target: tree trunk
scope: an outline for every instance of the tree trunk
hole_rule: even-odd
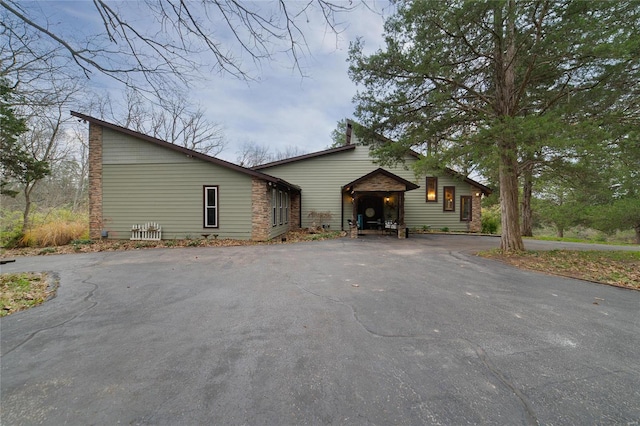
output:
[[[510,149],[501,144],[499,175],[500,187],[501,223],[502,227],[501,240],[501,250],[506,251],[524,251],[524,246],[522,238],[520,233],[518,193],[517,162],[515,155],[515,149]]]
[[[33,189],[33,186],[27,183],[24,189],[25,203],[25,207],[23,211],[23,222],[21,231],[23,235],[29,229],[29,216],[31,208],[31,202],[30,195]]]
[[[494,25],[496,37],[494,41],[496,98],[495,103],[495,112],[502,125],[502,134],[498,143],[501,217],[502,230],[501,239],[501,250],[506,251],[524,251],[524,245],[522,240],[519,217],[519,190],[516,133],[512,130],[513,123],[511,119],[515,114],[517,107],[515,84],[515,5],[514,0],[508,0],[507,5],[506,34],[503,25],[502,4],[495,3]]]
[[[564,227],[557,225],[556,227],[557,233],[557,237],[562,238],[564,237]]]
[[[634,227],[635,231],[635,242],[636,244],[640,244],[640,223]]]
[[[522,224],[522,235],[530,237],[534,235],[532,231],[533,227],[533,219],[531,203],[533,182],[533,177],[532,166],[527,164],[523,172],[523,197],[521,206]]]

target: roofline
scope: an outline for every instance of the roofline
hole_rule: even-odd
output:
[[[301,188],[282,179],[257,171],[214,157],[171,143],[127,128],[84,114],[73,111],[70,111],[71,115],[88,122],[94,124],[119,132],[174,151],[184,154],[189,157],[194,157],[213,164],[245,174],[256,177],[275,184],[279,184],[300,192]]]
[[[474,180],[469,178],[461,173],[454,170],[446,166],[443,170],[448,173],[481,190],[484,194],[489,195],[493,193],[492,189]],[[394,141],[377,133],[374,135],[382,141],[388,143],[395,143]],[[409,155],[419,159],[421,156],[421,154],[411,149],[409,151]],[[347,119],[347,123],[353,125],[364,127],[351,119]]]
[[[252,170],[258,170],[275,166],[277,166],[294,162],[318,157],[355,149],[355,145],[351,144],[343,145],[339,147],[302,155],[285,159],[272,162],[252,167]]]

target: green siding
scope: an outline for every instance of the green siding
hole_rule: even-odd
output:
[[[262,172],[279,177],[300,186],[302,190],[302,227],[310,226],[308,215],[310,211],[331,211],[333,215],[330,225],[332,229],[348,229],[348,221],[352,216],[353,207],[348,197],[342,198],[342,187],[347,184],[378,168],[369,155],[368,147],[357,144],[356,149],[261,169]],[[400,164],[395,167],[385,167],[385,169],[407,180],[419,184],[420,188],[405,193],[405,223],[411,228],[427,225],[434,229],[447,227],[451,230],[466,231],[468,222],[461,222],[459,210],[460,196],[473,194],[472,186],[447,174],[438,174],[438,203],[425,203],[425,176],[417,178],[410,168],[411,163],[417,160],[413,157],[407,156],[405,165]],[[455,212],[443,212],[442,197],[442,186],[456,186],[456,208]]]
[[[108,230],[110,238],[129,239],[132,225],[155,221],[163,227],[163,239],[184,238],[188,236],[199,239],[203,233],[218,234],[220,238],[251,239],[251,177],[247,175],[157,146],[130,136],[104,129],[103,146],[103,209],[104,229]],[[204,228],[203,223],[203,189],[205,185],[219,187],[219,228]]]

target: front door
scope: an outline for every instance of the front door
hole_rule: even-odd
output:
[[[358,215],[362,215],[363,221],[363,229],[378,229],[384,225],[383,197],[379,196],[364,196],[358,200]]]

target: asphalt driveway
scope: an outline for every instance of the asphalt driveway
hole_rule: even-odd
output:
[[[640,292],[523,271],[469,254],[473,248],[496,247],[500,242],[494,238],[427,235],[402,240],[369,236],[355,240],[346,238],[321,242],[245,247],[166,249],[24,258],[3,266],[3,271],[50,271],[59,277],[58,296],[42,306],[1,319],[1,424],[109,424],[271,424],[503,424],[640,424]]]

